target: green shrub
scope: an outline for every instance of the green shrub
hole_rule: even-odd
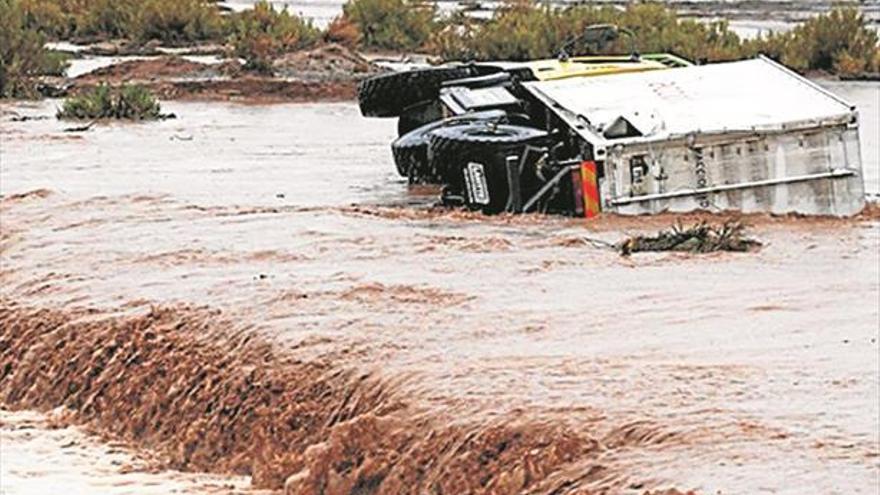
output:
[[[799,71],[824,70],[846,75],[880,71],[880,52],[877,34],[866,26],[863,16],[854,8],[839,8],[811,19],[787,33],[771,35],[757,40],[743,40],[731,30],[726,22],[703,23],[695,20],[679,19],[675,11],[657,3],[633,3],[622,9],[581,5],[564,8],[554,8],[538,5],[528,0],[510,0],[495,12],[491,20],[480,22],[460,14],[443,21],[431,39],[429,50],[447,59],[501,59],[526,60],[551,57],[566,40],[583,32],[584,27],[595,24],[615,24],[635,32],[640,52],[671,52],[696,61],[714,62],[740,59],[764,53]],[[629,40],[623,37],[606,48],[605,52],[627,53]],[[574,50],[581,55],[591,53],[596,47],[578,46]]]
[[[32,78],[56,67],[57,59],[44,48],[44,35],[29,26],[26,15],[17,0],[0,0],[0,97],[32,97],[37,94]]]
[[[16,5],[16,16],[5,15],[2,22],[10,27],[0,34],[10,39],[0,47],[10,68],[14,52],[16,74],[37,74],[47,63],[33,46],[37,33],[52,39],[101,39],[124,38],[141,43],[154,40],[173,45],[210,40],[231,42],[235,55],[244,58],[249,70],[270,71],[273,58],[284,52],[310,47],[322,39],[370,49],[409,51],[426,50],[447,59],[504,59],[523,60],[552,57],[564,41],[583,32],[584,27],[595,24],[614,24],[635,31],[641,52],[672,52],[693,60],[712,62],[739,59],[763,53],[799,71],[822,70],[848,76],[880,72],[880,51],[877,33],[868,28],[857,8],[839,8],[809,20],[789,32],[771,35],[755,40],[741,40],[725,22],[706,23],[678,18],[675,11],[659,3],[630,3],[624,10],[609,6],[578,5],[565,8],[553,8],[531,0],[508,0],[487,20],[476,20],[460,13],[435,21],[436,9],[417,0],[348,0],[341,15],[323,35],[307,21],[286,11],[275,11],[267,1],[260,1],[251,9],[223,17],[213,0],[4,0],[7,10]],[[623,38],[606,48],[605,52],[627,53],[629,40]],[[596,47],[578,46],[575,53],[590,54]],[[2,76],[15,79],[17,88],[21,88],[20,76]]]
[[[61,110],[57,114],[57,118],[62,119],[90,120],[97,119],[154,120],[163,117],[159,103],[153,94],[145,87],[138,85],[124,85],[118,88],[112,88],[108,85],[103,84],[86,93],[66,99]]]
[[[28,27],[39,31],[50,38],[57,39],[61,39],[69,37],[75,29],[74,20],[66,9],[64,3],[58,0],[21,0],[20,3],[25,16],[25,22]]]
[[[463,16],[453,16],[432,38],[431,47],[441,55],[466,54],[473,58],[525,60],[552,57],[565,41],[581,34],[586,27],[595,24],[613,24],[630,29],[636,34],[640,50],[646,52],[673,52],[686,57],[699,60],[728,60],[738,58],[741,52],[741,40],[724,22],[706,24],[691,20],[679,20],[675,11],[658,4],[647,3],[632,4],[622,11],[612,7],[574,6],[562,9],[536,5],[527,0],[514,0],[503,5],[488,22],[478,23]],[[625,53],[630,49],[630,40],[622,38],[607,48],[604,52]],[[580,46],[574,47],[577,54],[593,53],[596,47]]]
[[[535,7],[532,3],[525,1],[507,3],[499,9],[490,22],[484,24],[481,30],[472,39],[476,44],[473,51],[479,59],[497,59],[524,60],[551,57],[571,32],[572,19],[560,14],[559,10],[548,7]]]
[[[38,70],[38,75],[54,76],[61,77],[65,75],[66,71],[70,64],[69,60],[71,57],[68,53],[52,50],[46,50],[42,59],[42,63]]]
[[[158,40],[166,44],[175,45],[192,42],[219,39],[223,33],[223,20],[216,4],[203,0],[147,0],[139,5],[138,12],[134,18],[133,34],[140,41]]]
[[[277,11],[266,1],[261,0],[250,9],[232,15],[229,20],[231,32],[230,41],[233,46],[235,55],[245,59],[245,69],[266,72],[271,71],[272,59],[282,53],[314,46],[320,39],[320,31],[308,21],[297,15],[292,15],[285,10]]]
[[[156,40],[170,45],[206,40],[221,40],[224,34],[223,18],[216,4],[208,0],[22,0],[28,23],[51,38],[87,40],[125,39],[142,42]]]
[[[866,72],[877,72],[880,68],[880,50],[877,33],[866,26],[865,19],[856,8],[837,8],[827,14],[810,19],[787,33],[775,34],[749,43],[751,51],[765,53],[797,71],[822,70],[847,75],[856,75]]]
[[[634,4],[630,6],[616,18],[612,15],[605,22],[615,23],[630,29],[636,34],[641,52],[671,52],[693,60],[703,60],[720,61],[740,58],[741,40],[729,27],[726,22],[703,23],[695,20],[679,20],[675,12],[659,4]]]
[[[29,25],[53,39],[94,40],[129,37],[135,17],[141,5],[135,0],[21,0]]]
[[[74,19],[75,33],[78,37],[93,39],[115,39],[131,37],[135,33],[134,22],[138,11],[139,5],[132,0],[87,0],[84,5],[70,13]]]
[[[404,50],[415,50],[423,47],[436,26],[434,20],[435,8],[417,3],[412,0],[349,0],[343,7],[343,16],[356,26],[361,34],[361,43],[363,47],[371,49]]]

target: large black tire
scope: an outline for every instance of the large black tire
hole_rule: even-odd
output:
[[[361,82],[358,87],[358,96],[359,104],[362,115],[372,117],[395,117],[400,115],[405,108],[420,102],[435,99],[443,82],[450,80],[470,77],[475,74],[475,68],[468,66],[457,66],[413,70],[384,74],[367,79]]]
[[[489,110],[453,117],[448,119],[431,122],[406,133],[393,142],[391,146],[396,169],[401,176],[408,177],[411,183],[440,183],[440,178],[430,166],[428,158],[428,148],[430,135],[433,131],[442,127],[471,124],[477,121],[493,122],[506,122],[508,117],[503,110]]]
[[[444,181],[451,184],[460,178],[457,171],[453,166],[470,157],[486,157],[490,155],[494,156],[506,151],[517,150],[527,144],[538,142],[548,135],[545,131],[529,127],[517,125],[488,125],[484,123],[472,123],[471,125],[452,128],[439,129],[431,133],[428,148],[428,158],[432,167]]]
[[[427,151],[428,133],[440,126],[441,122],[433,122],[405,134],[393,142],[391,146],[393,157],[399,175],[408,178],[410,183],[438,183],[438,178],[433,175],[427,165]]]
[[[508,185],[506,169],[504,165],[506,156],[512,154],[521,154],[527,144],[539,144],[548,137],[546,132],[535,128],[512,125],[495,125],[484,123],[474,123],[468,125],[440,128],[430,132],[429,151],[429,161],[434,171],[448,187],[449,191],[462,195],[469,206],[489,214],[504,211],[510,191]],[[465,170],[473,162],[480,164],[484,174],[489,198],[488,204],[481,204],[471,197],[466,187]],[[533,181],[525,180],[524,185]]]
[[[430,123],[438,121],[443,119],[443,104],[437,99],[429,101],[423,102],[410,106],[403,110],[398,120],[398,136],[402,136],[418,128]]]

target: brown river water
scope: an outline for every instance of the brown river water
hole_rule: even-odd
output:
[[[66,133],[55,119],[0,123],[0,256],[0,398],[7,409],[52,411],[66,430],[51,429],[44,414],[4,412],[0,417],[1,457],[19,457],[18,463],[0,462],[4,493],[39,493],[46,484],[74,478],[85,493],[152,493],[138,485],[196,493],[238,492],[245,475],[259,488],[287,487],[290,493],[643,493],[670,488],[707,494],[802,493],[874,494],[880,480],[880,314],[880,226],[875,215],[852,220],[749,217],[750,234],[765,244],[759,252],[744,254],[642,254],[625,258],[593,241],[616,242],[628,234],[665,228],[677,218],[604,218],[594,222],[536,216],[487,218],[432,209],[433,189],[412,190],[393,173],[388,145],[394,136],[394,121],[362,119],[354,104],[246,105],[168,102],[163,107],[180,118],[157,123],[100,125],[87,133]],[[85,446],[75,462],[57,451],[84,430],[151,454],[135,478],[119,476],[101,443]],[[51,116],[57,102],[0,105],[3,112]],[[178,471],[217,473],[231,478],[188,478]],[[868,187],[876,192],[877,163],[867,165]],[[20,438],[21,414],[36,434]]]

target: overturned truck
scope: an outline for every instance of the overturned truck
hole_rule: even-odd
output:
[[[391,146],[398,171],[412,181],[442,183],[441,202],[491,213],[545,212],[590,217],[603,211],[630,214],[700,210],[816,214],[849,216],[865,207],[856,110],[853,106],[768,58],[697,66],[667,55],[631,56],[582,61],[560,59],[544,78],[534,64],[457,65],[382,76],[388,80],[406,78],[419,88],[395,89],[395,108],[382,116],[400,116],[400,136]],[[364,115],[378,115],[369,105],[375,103],[376,85],[368,80],[362,86],[361,105]],[[573,63],[581,64],[578,70],[564,70]]]

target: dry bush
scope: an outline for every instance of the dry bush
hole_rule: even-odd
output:
[[[334,43],[342,45],[352,49],[358,46],[362,40],[362,36],[356,25],[347,18],[343,16],[339,16],[334,19],[328,27],[324,34],[324,41],[330,43]]]

